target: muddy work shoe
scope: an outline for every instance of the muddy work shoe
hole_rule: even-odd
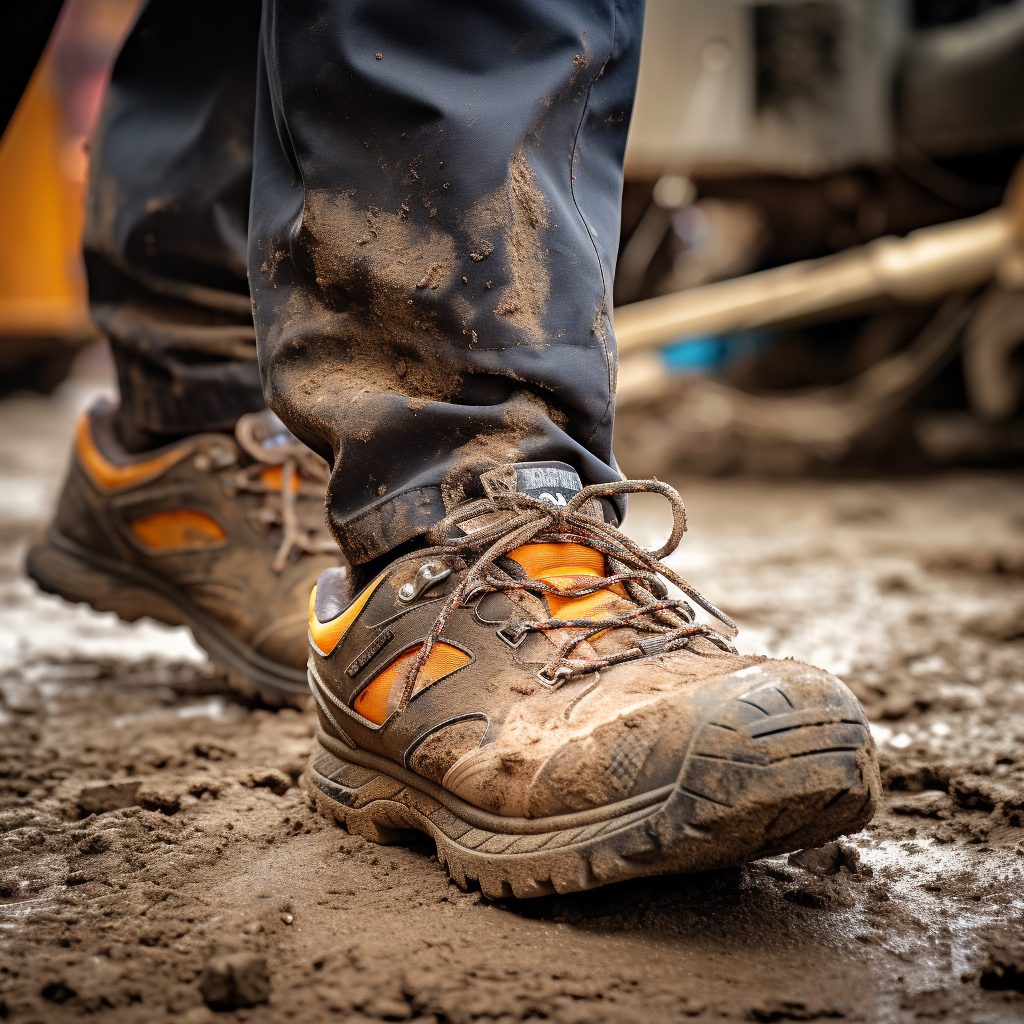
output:
[[[413,829],[430,834],[449,873],[462,886],[477,882],[486,895],[523,897],[579,890],[638,876],[716,868],[821,843],[866,825],[880,794],[876,756],[863,712],[846,685],[825,671],[795,661],[738,655],[726,637],[736,631],[731,621],[660,560],[677,546],[685,530],[685,510],[675,490],[655,480],[582,487],[575,470],[558,463],[504,466],[481,477],[484,496],[460,506],[434,529],[431,548],[400,558],[350,601],[342,573],[323,572],[311,599],[309,679],[320,713],[317,740],[305,777],[314,806],[368,840],[390,841]],[[602,498],[645,490],[665,496],[673,509],[674,527],[668,542],[653,552],[641,548],[603,518]]]
[[[52,524],[28,551],[26,570],[43,590],[132,621],[147,616],[167,624],[186,625],[221,670],[232,689],[277,704],[307,704],[305,599],[320,570],[339,565],[340,555],[322,523],[327,466],[303,445],[269,412],[247,415],[238,422],[235,435],[202,434],[142,455],[130,455],[120,446],[113,428],[113,408],[102,402],[80,419],[67,476]]]

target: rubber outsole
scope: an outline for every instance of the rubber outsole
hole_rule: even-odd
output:
[[[304,776],[311,805],[353,833],[376,843],[403,842],[411,832],[426,833],[436,844],[438,859],[461,888],[476,886],[489,898],[525,898],[578,891],[638,877],[729,867],[761,857],[815,846],[860,829],[872,818],[881,789],[873,745],[862,711],[849,690],[818,704],[800,706],[783,685],[767,684],[729,700],[696,729],[676,784],[646,803],[635,799],[582,814],[543,819],[503,819],[474,808],[426,780],[414,785],[412,772],[352,750],[320,735]]]
[[[148,617],[166,625],[188,627],[197,643],[206,651],[230,690],[248,699],[256,698],[271,706],[307,707],[310,701],[305,669],[285,666],[262,657],[247,648],[215,621],[156,576],[130,566],[116,563],[83,549],[52,529],[29,547],[25,564],[26,573],[42,590],[71,602],[85,604],[97,611],[114,613],[129,623]]]

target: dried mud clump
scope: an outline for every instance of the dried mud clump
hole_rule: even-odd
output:
[[[303,221],[303,248],[308,249],[319,294],[313,302],[296,290],[281,316],[277,346],[283,351],[302,352],[302,359],[283,358],[279,365],[287,380],[280,392],[299,394],[313,400],[300,414],[313,420],[317,415],[316,403],[329,393],[343,393],[352,398],[389,391],[412,398],[444,400],[456,392],[461,381],[451,362],[449,337],[443,322],[443,290],[451,282],[457,262],[452,237],[408,220],[408,206],[393,212],[358,207],[350,193],[308,192]]]
[[[303,229],[307,234],[316,282],[328,306],[351,315],[352,323],[345,325],[350,330],[366,329],[392,339],[417,333],[433,325],[433,319],[413,297],[418,289],[438,290],[450,280],[456,261],[454,244],[450,236],[430,228],[416,225],[399,212],[391,213],[375,208],[361,209],[347,193],[307,192]]]
[[[494,249],[493,244],[486,240],[479,243],[469,254],[470,259],[475,262],[480,262],[490,256]],[[468,282],[468,278],[463,278],[464,283]]]
[[[213,1010],[226,1011],[255,1006],[267,1002],[271,991],[271,983],[266,959],[256,954],[246,953],[236,953],[216,956],[206,965],[200,984],[200,990],[207,1005]]]
[[[493,237],[503,237],[505,241],[507,282],[498,294],[493,314],[519,328],[529,342],[538,346],[544,343],[543,318],[547,310],[550,292],[550,281],[542,235],[549,226],[549,208],[523,152],[520,148],[511,161],[507,181],[496,193],[476,206],[466,218],[466,227],[471,237],[479,239],[470,254],[471,260],[478,261],[490,255],[494,248]]]
[[[862,866],[857,848],[849,843],[828,843],[813,850],[802,850],[789,855],[789,863],[815,875],[837,875],[843,872],[854,876],[868,869]]]

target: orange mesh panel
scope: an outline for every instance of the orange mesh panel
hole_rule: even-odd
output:
[[[84,415],[79,419],[76,435],[76,451],[81,462],[93,480],[106,489],[111,490],[129,486],[151,478],[165,471],[188,454],[186,446],[181,446],[146,461],[123,465],[112,464],[99,450],[92,438],[88,415]]]
[[[604,555],[599,551],[581,544],[567,543],[532,543],[512,550],[507,557],[517,562],[531,578],[542,581],[555,588],[585,585],[589,579],[605,576],[607,572]],[[600,613],[626,594],[619,583],[590,595],[578,597],[563,597],[545,594],[553,617],[565,619],[586,618],[600,618]]]
[[[152,550],[165,552],[179,550],[191,550],[217,546],[226,539],[226,534],[217,522],[208,515],[191,510],[182,509],[152,514],[136,519],[129,525],[133,535],[146,547]]]
[[[410,662],[421,650],[422,645],[416,645],[391,662],[358,696],[354,704],[355,711],[376,724],[381,724],[388,716],[388,701],[393,687],[403,682]],[[417,682],[416,692],[448,675],[469,662],[470,656],[460,649],[440,641],[434,645]]]
[[[320,623],[316,616],[315,609],[316,587],[312,589],[309,605],[309,629],[312,641],[320,653],[326,657],[332,652],[354,622],[384,577],[382,573],[337,617],[325,623]]]
[[[262,470],[259,476],[261,483],[270,490],[277,491],[283,491],[284,474],[283,467],[279,465],[269,466]],[[299,474],[297,472],[292,474],[291,489],[292,493],[297,493],[301,485]]]

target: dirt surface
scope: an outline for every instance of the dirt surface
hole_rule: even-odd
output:
[[[641,882],[521,904],[492,904],[449,883],[428,849],[380,848],[351,837],[311,814],[296,783],[311,739],[307,716],[248,707],[227,698],[186,634],[145,623],[132,627],[40,595],[19,574],[26,537],[45,517],[63,462],[72,418],[88,393],[73,383],[52,399],[15,398],[0,405],[0,1019],[19,1021],[287,1020],[486,1021],[947,1021],[994,1022],[1024,1020],[1024,491],[1021,480],[989,475],[847,483],[686,482],[691,533],[674,565],[742,622],[741,649],[786,653],[825,665],[851,682],[873,721],[888,789],[886,806],[868,831],[832,848],[725,872]],[[659,526],[639,500],[630,515],[633,533],[652,541]]]

